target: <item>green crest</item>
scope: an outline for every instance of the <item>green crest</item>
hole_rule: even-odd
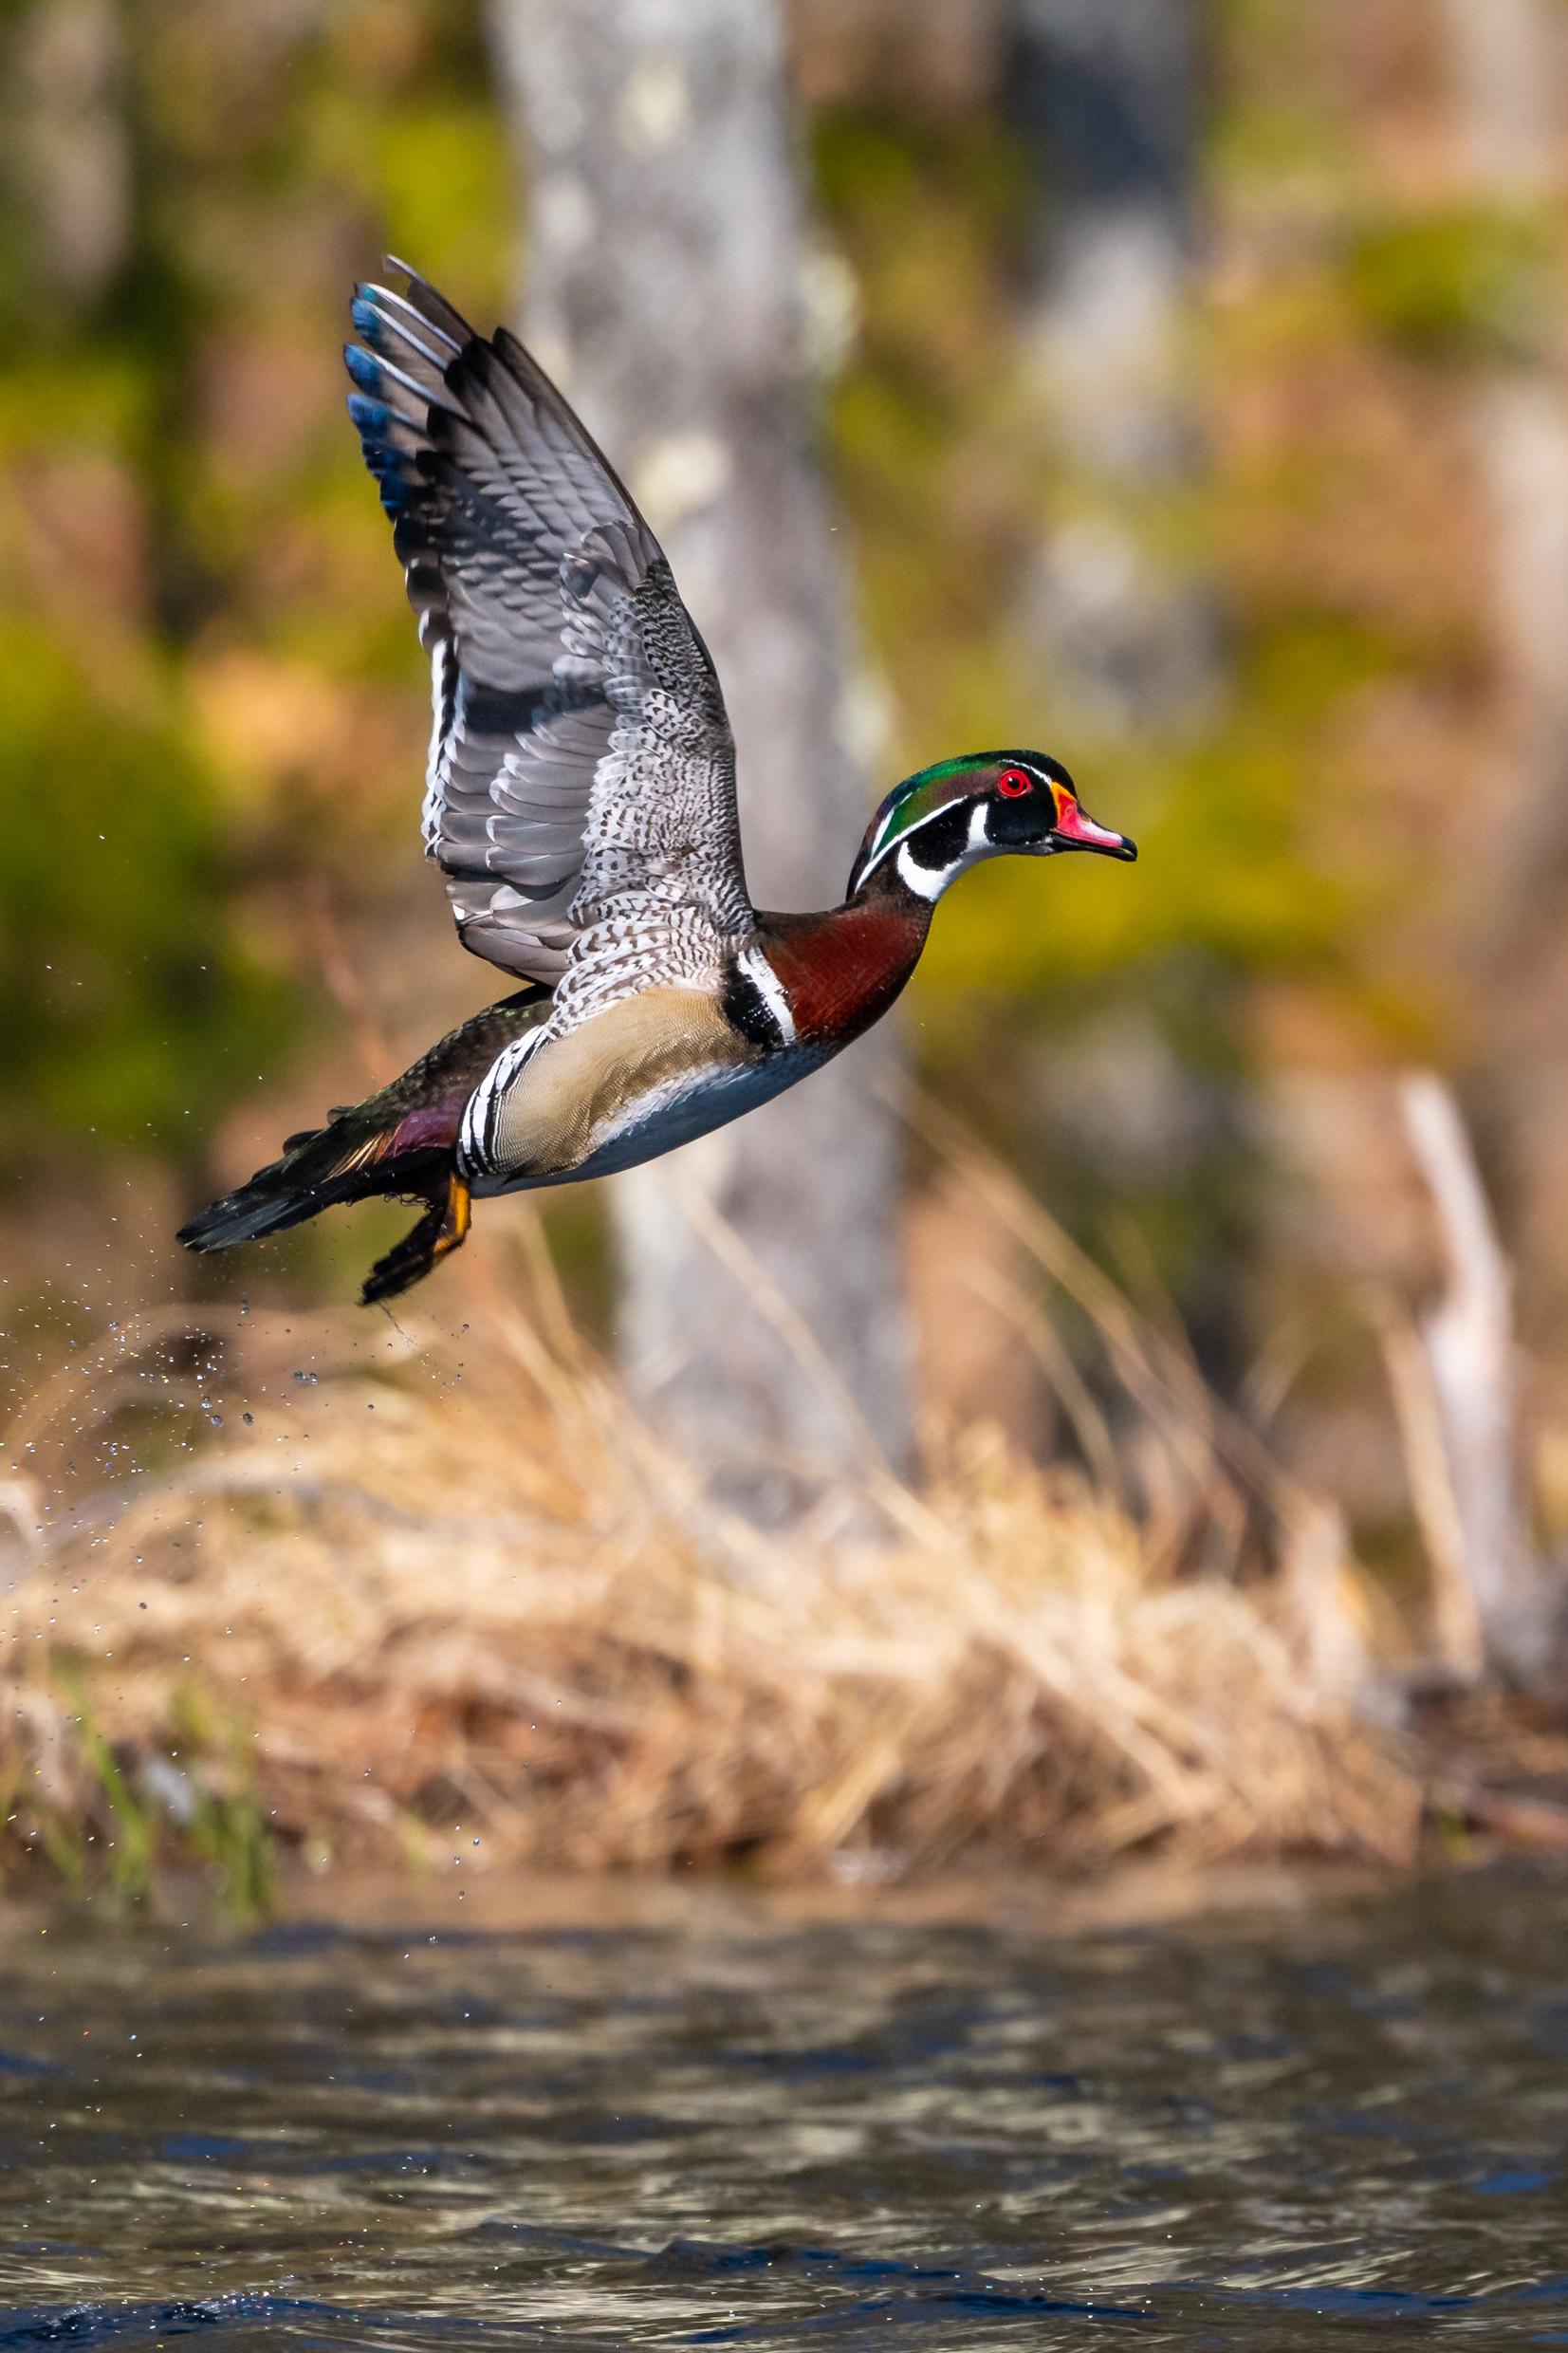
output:
[[[962,757],[940,762],[903,780],[882,800],[870,824],[856,868],[855,880],[858,884],[884,856],[918,827],[972,790],[975,771],[989,765],[989,755]]]

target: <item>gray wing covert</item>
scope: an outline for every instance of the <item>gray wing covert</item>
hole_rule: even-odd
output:
[[[482,339],[423,281],[409,271],[406,294],[366,285],[357,289],[351,315],[362,343],[347,347],[351,412],[387,511],[433,674],[433,725],[422,826],[428,852],[442,868],[463,944],[504,969],[554,984],[586,933],[687,910],[701,930],[730,936],[749,921],[735,818],[733,746],[716,676],[655,538],[602,454],[533,360],[505,329]]]

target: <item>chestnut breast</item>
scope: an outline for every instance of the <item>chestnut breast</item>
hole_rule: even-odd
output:
[[[885,901],[844,906],[821,916],[773,915],[762,918],[764,950],[788,998],[801,1044],[830,1047],[844,1045],[873,1024],[895,1000],[917,963],[929,925],[930,910],[916,902],[908,907]]]

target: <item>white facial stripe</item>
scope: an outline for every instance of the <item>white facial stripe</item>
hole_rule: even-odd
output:
[[[777,1024],[784,1046],[793,1046],[797,1040],[797,1028],[787,995],[777,974],[760,948],[752,944],[742,951],[736,957],[737,966],[753,982]]]

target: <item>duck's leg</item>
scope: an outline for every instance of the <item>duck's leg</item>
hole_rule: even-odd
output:
[[[372,1305],[398,1295],[427,1275],[441,1259],[461,1246],[471,1223],[471,1197],[470,1186],[454,1167],[447,1175],[444,1191],[432,1198],[424,1214],[406,1237],[374,1266],[361,1290],[361,1305]]]

